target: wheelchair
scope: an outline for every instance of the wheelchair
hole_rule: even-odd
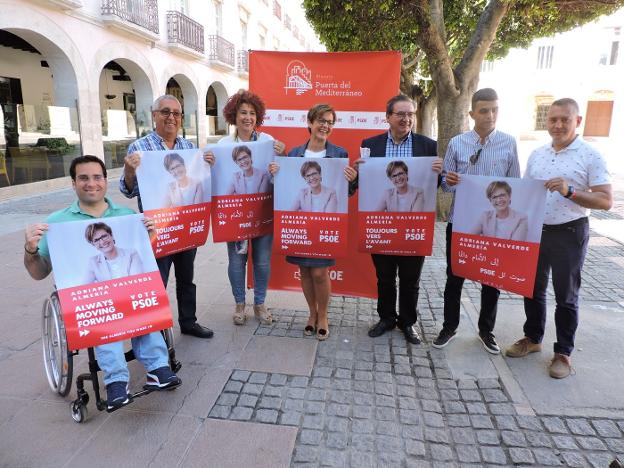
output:
[[[44,366],[48,383],[52,391],[63,397],[67,396],[71,390],[73,374],[73,357],[79,354],[79,350],[70,351],[68,347],[64,322],[58,293],[54,290],[44,303],[42,313],[42,341]],[[95,356],[94,347],[87,348],[89,372],[80,374],[76,377],[77,398],[70,403],[71,416],[75,422],[80,423],[86,421],[88,414],[87,405],[90,399],[89,395],[85,389],[85,381],[91,381],[96,403],[96,408],[101,411],[113,412],[120,408],[108,409],[106,400],[101,398],[99,384],[98,373],[100,369]],[[168,350],[169,364],[173,372],[177,373],[182,366],[180,362],[175,359],[174,340],[172,329],[161,330]],[[130,395],[130,401],[150,393],[155,389],[145,389]],[[126,363],[132,361],[135,357],[132,349],[125,352]]]

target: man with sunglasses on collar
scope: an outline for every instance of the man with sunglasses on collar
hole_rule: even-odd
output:
[[[128,198],[138,197],[139,210],[143,212],[138,184],[136,178],[136,170],[139,165],[142,151],[156,151],[186,149],[194,149],[193,143],[177,135],[182,123],[183,115],[181,105],[177,98],[171,95],[164,95],[157,98],[152,105],[152,117],[155,124],[155,130],[144,137],[138,139],[129,146],[124,162],[124,169],[120,179],[120,191]],[[157,262],[163,282],[166,288],[171,267],[173,263],[176,280],[176,292],[178,307],[178,319],[180,327],[182,333],[202,338],[209,338],[213,337],[213,331],[197,323],[196,314],[196,287],[193,282],[194,270],[194,262],[197,250],[196,248],[159,258]]]
[[[469,115],[474,121],[474,129],[451,138],[445,156],[442,183],[442,189],[446,192],[454,192],[446,232],[447,279],[444,294],[444,321],[442,329],[432,345],[436,348],[444,348],[456,335],[460,318],[461,296],[464,278],[453,275],[451,267],[451,251],[452,223],[455,200],[455,187],[461,180],[461,174],[507,177],[521,177],[516,142],[512,136],[495,129],[498,112],[498,97],[496,91],[490,88],[483,88],[473,93]],[[500,350],[493,333],[496,319],[497,303],[500,290],[482,284],[480,314],[478,325],[480,339],[487,352],[499,354]]]

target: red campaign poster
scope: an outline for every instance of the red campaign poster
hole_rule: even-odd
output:
[[[273,183],[267,167],[274,157],[273,140],[251,142],[213,145],[206,149],[215,154],[215,163],[212,168],[212,183],[213,197],[212,216],[213,238],[215,242],[234,241],[266,235],[273,231]]]
[[[451,251],[452,270],[455,275],[527,297],[532,297],[539,252],[546,197],[546,191],[543,181],[513,178],[462,175],[456,190]]]
[[[195,149],[186,150],[150,151],[141,152],[141,162],[137,170],[137,180],[140,188],[142,205],[146,216],[155,220],[157,235],[151,240],[154,254],[158,258],[200,246],[205,244],[209,233],[209,220],[211,205],[211,190],[210,167],[204,162],[202,151]]]
[[[359,248],[361,252],[391,255],[416,256],[429,256],[432,252],[436,204],[437,174],[430,169],[435,157],[384,158],[372,157],[365,160],[359,167],[359,189],[358,220]]]
[[[278,254],[316,258],[338,258],[346,256],[348,225],[348,184],[343,174],[348,160],[336,158],[280,157],[275,160],[281,166],[275,177],[275,223],[273,252]]]
[[[160,276],[147,232],[143,223],[143,215],[129,215],[118,217],[51,224],[47,233],[53,271],[63,314],[69,349],[76,350],[122,340],[168,328],[173,325],[169,301]]]
[[[362,140],[387,130],[385,119],[385,106],[388,99],[399,92],[401,53],[392,51],[372,52],[312,53],[251,51],[249,56],[250,74],[250,90],[263,98],[267,109],[263,131],[284,142],[289,150],[306,142],[309,136],[306,123],[307,110],[317,103],[329,103],[337,110],[337,120],[330,141],[348,150],[350,162],[359,158],[359,148]],[[338,259],[336,266],[329,268],[333,294],[366,297],[377,297],[375,272],[370,255],[357,252],[357,216],[350,216],[349,221],[348,246],[345,258]],[[281,255],[272,256],[270,288],[301,291],[297,266],[286,263]],[[349,212],[357,213],[357,195],[349,198]]]

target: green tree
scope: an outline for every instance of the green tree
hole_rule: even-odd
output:
[[[494,59],[505,56],[511,47],[528,47],[534,39],[569,30],[623,7],[624,0],[543,0],[539,1],[517,0],[411,0],[303,0],[306,16],[329,51],[400,50],[403,54],[401,77],[401,91],[417,100],[417,131],[430,135],[435,108],[437,112],[439,154],[443,157],[449,139],[466,129],[470,99],[477,87],[481,64],[485,58]]]

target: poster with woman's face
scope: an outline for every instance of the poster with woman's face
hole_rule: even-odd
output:
[[[381,158],[365,158],[359,169],[358,207],[360,212],[434,212],[436,205],[437,175],[431,168],[433,162],[436,158],[431,157]]]
[[[275,205],[274,252],[279,254],[314,258],[338,258],[345,255],[347,249],[348,217],[347,212],[348,184],[344,175],[344,170],[348,163],[348,158],[278,157],[276,161],[280,168],[275,177]]]
[[[144,210],[152,210],[164,208],[171,208],[211,202],[211,179],[210,166],[203,159],[203,153],[195,148],[186,150],[151,151],[141,152],[141,162],[137,170],[137,178],[140,190],[142,203]]]
[[[546,192],[543,181],[527,179],[463,175],[456,188],[453,225],[451,264],[455,275],[471,279],[496,288],[520,294],[526,297],[532,297],[545,208]]]
[[[47,235],[53,272],[63,312],[70,349],[78,349],[126,339],[170,327],[172,323],[168,300],[152,250],[149,237],[141,214],[107,218],[97,218],[80,221],[50,224]]]
[[[145,215],[155,220],[157,236],[152,239],[153,251],[157,258],[204,245],[208,237],[211,206],[211,176],[209,164],[204,161],[202,151],[195,149],[185,150],[149,151],[141,152],[141,161],[136,173]]]
[[[280,169],[275,177],[275,210],[323,213],[339,213],[346,214],[348,210],[348,184],[344,175],[344,169],[348,163],[347,158],[291,158],[284,157],[278,158]]]
[[[365,253],[391,255],[416,256],[424,256],[431,255],[433,242],[436,196],[438,174],[431,169],[435,157],[384,158],[372,157],[365,159],[359,166],[358,212],[358,250]]]
[[[273,180],[268,171],[268,165],[273,161],[274,151],[272,140],[257,142],[232,143],[212,145],[206,149],[215,155],[215,162],[212,168],[213,194],[212,220],[213,230],[213,237],[216,242],[247,239],[269,234],[273,228]]]

